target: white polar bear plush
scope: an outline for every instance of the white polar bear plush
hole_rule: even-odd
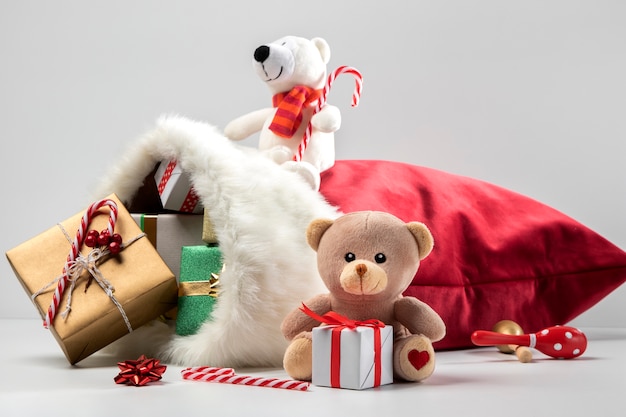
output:
[[[322,93],[327,78],[327,64],[330,58],[330,49],[328,43],[322,38],[307,39],[294,36],[285,36],[275,41],[258,47],[254,52],[253,66],[258,76],[266,83],[272,94],[274,107],[257,110],[234,119],[224,129],[225,136],[236,141],[244,139],[260,131],[259,148],[264,154],[277,163],[288,169],[299,173],[316,191],[319,187],[320,173],[334,165],[335,157],[334,132],[340,128],[341,116],[337,107],[326,104],[316,113],[315,106]],[[310,137],[305,149],[298,158],[299,148],[310,121],[311,125]]]

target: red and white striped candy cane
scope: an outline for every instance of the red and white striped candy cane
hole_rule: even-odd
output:
[[[273,388],[279,388],[293,390],[306,391],[310,384],[307,382],[287,379],[271,378],[247,376],[237,375],[238,374],[230,375],[207,374],[203,381],[210,382],[214,382],[239,385],[257,386]]]
[[[323,88],[320,98],[318,100],[315,108],[313,114],[317,113],[325,106],[328,93],[337,76],[344,73],[351,74],[355,79],[355,89],[353,93],[351,106],[354,107],[358,106],[362,88],[362,75],[357,69],[347,66],[340,66],[329,75],[326,83]],[[296,161],[301,161],[304,153],[309,143],[312,132],[312,125],[310,120],[304,133],[303,138],[293,159]]]
[[[287,379],[245,376],[235,374],[232,368],[221,368],[200,367],[196,368],[186,368],[181,371],[183,379],[205,382],[212,382],[241,385],[256,386],[293,390],[306,391],[310,384],[309,382]]]
[[[211,375],[234,375],[234,369],[230,368],[206,367],[200,367],[186,368],[181,371],[181,374],[184,380],[185,379],[197,381],[207,381],[207,378]]]
[[[107,228],[110,234],[113,235],[118,212],[117,204],[113,200],[107,199],[103,199],[92,204],[85,212],[81,220],[80,226],[77,231],[75,238],[72,243],[70,251],[63,269],[62,276],[59,280],[46,316],[44,320],[44,327],[49,328],[52,324],[55,317],[67,283],[69,278],[68,273],[73,263],[78,256],[89,226],[93,217],[101,207],[109,206],[110,212]]]

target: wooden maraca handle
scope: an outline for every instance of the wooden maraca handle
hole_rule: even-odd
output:
[[[532,352],[528,347],[516,345],[511,345],[511,346],[515,352],[516,357],[518,358],[519,362],[524,363],[528,363],[532,361]]]
[[[521,346],[514,344],[508,344],[504,345],[497,345],[498,350],[503,353],[511,354],[515,354],[519,362],[524,363],[528,363],[532,361],[533,352],[527,347]],[[497,322],[491,330],[500,334],[519,335],[524,333],[520,325],[514,321],[508,319],[504,319]]]
[[[479,346],[491,346],[505,344],[512,344],[534,348],[551,357],[569,359],[580,356],[585,350],[587,345],[587,340],[584,334],[577,329],[567,326],[552,326],[534,334],[512,335],[504,334],[490,331],[480,330],[474,332],[471,337],[472,342]]]

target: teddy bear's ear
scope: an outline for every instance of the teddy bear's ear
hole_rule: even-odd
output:
[[[426,225],[420,222],[410,222],[406,224],[408,229],[414,236],[418,245],[419,253],[419,257],[421,261],[428,256],[432,250],[434,245],[434,240],[432,235]]]
[[[334,222],[333,220],[329,219],[325,219],[316,219],[311,222],[307,228],[306,234],[308,243],[316,252],[317,250],[322,236],[326,231]]]
[[[327,65],[330,60],[330,49],[329,45],[325,39],[317,37],[311,40],[314,45],[316,46],[320,53],[323,62]]]

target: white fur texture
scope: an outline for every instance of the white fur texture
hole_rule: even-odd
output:
[[[157,354],[163,361],[186,366],[201,365],[227,367],[282,366],[283,354],[287,344],[280,331],[280,324],[285,315],[311,296],[326,291],[317,271],[315,252],[306,244],[305,230],[310,221],[317,217],[337,218],[338,212],[296,174],[283,169],[254,150],[235,145],[210,125],[175,116],[164,116],[157,121],[157,126],[130,146],[100,185],[96,197],[100,198],[114,191],[126,204],[131,200],[157,161],[176,159],[184,171],[189,174],[193,185],[212,220],[222,251],[225,268],[221,275],[221,292],[210,320],[204,323],[197,334],[184,337],[172,335]],[[139,337],[128,337],[126,343],[135,340]]]

